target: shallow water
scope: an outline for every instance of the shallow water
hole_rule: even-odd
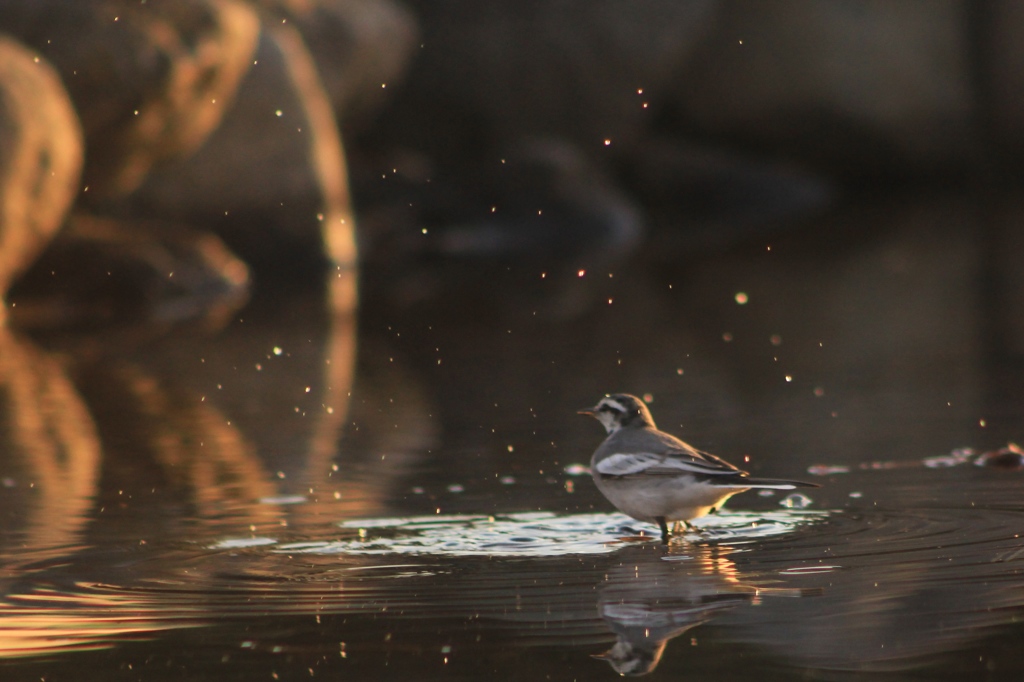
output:
[[[0,675],[4,680],[509,679],[613,679],[619,671],[666,679],[1020,679],[1024,664],[1018,645],[1024,614],[1024,473],[1010,455],[998,466],[977,466],[978,456],[1024,434],[1019,390],[1023,299],[1016,286],[1016,232],[965,202],[932,200],[869,211],[874,231],[857,230],[865,211],[824,218],[810,230],[692,261],[647,252],[614,267],[557,272],[514,266],[427,266],[381,281],[368,272],[360,320],[332,316],[312,297],[260,299],[224,331],[36,337],[5,335],[0,359],[0,510],[6,521],[0,533]],[[803,498],[745,493],[666,548],[651,540],[654,529],[618,514],[597,494],[584,468],[602,435],[599,425],[574,413],[608,391],[648,392],[658,425],[761,475],[810,479],[823,485]]]

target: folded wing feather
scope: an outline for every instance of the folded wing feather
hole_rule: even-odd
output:
[[[607,476],[626,476],[638,474],[661,475],[699,474],[704,475],[742,475],[742,472],[722,460],[707,460],[682,453],[674,453],[670,456],[647,453],[615,453],[603,459],[594,466],[599,474]]]

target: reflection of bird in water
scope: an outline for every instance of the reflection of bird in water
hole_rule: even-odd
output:
[[[598,613],[618,639],[610,649],[593,657],[607,661],[619,674],[634,676],[648,674],[657,668],[668,641],[712,619],[722,612],[754,601],[762,595],[799,597],[814,594],[810,591],[778,587],[764,588],[742,583],[735,564],[724,556],[732,550],[726,547],[689,547],[686,555],[667,555],[660,548],[638,544],[621,553],[621,562],[608,571],[607,578],[598,588]]]
[[[690,520],[717,510],[731,496],[751,488],[788,489],[819,486],[797,481],[751,478],[748,473],[709,453],[701,452],[670,434],[658,430],[644,402],[631,394],[606,395],[595,407],[579,411],[600,420],[609,434],[592,456],[591,471],[597,487],[619,510],[636,519],[659,524],[663,542],[667,544],[669,536],[667,522],[674,521],[688,525]]]
[[[594,657],[606,661],[619,673],[625,675],[642,675],[652,672],[658,664],[668,641],[713,618],[717,613],[752,601],[757,589],[738,583],[734,563],[707,548],[698,556],[668,561],[662,552],[654,552],[642,545],[632,548],[636,551],[623,555],[621,563],[609,571],[606,580],[599,588],[599,614],[617,637],[615,644],[607,651]]]

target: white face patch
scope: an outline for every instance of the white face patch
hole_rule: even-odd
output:
[[[616,432],[621,428],[621,424],[618,421],[618,415],[611,412],[595,412],[594,414],[595,418],[599,420],[609,434]]]
[[[621,421],[627,412],[626,408],[619,402],[611,398],[604,398],[599,402],[594,415],[602,424],[609,434],[613,433],[619,430],[622,426]],[[606,407],[610,409],[601,409]]]

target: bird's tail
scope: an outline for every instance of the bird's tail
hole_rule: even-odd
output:
[[[800,488],[819,488],[820,484],[799,481],[761,478],[744,478],[743,485],[750,488],[762,488],[767,489],[790,490]]]

